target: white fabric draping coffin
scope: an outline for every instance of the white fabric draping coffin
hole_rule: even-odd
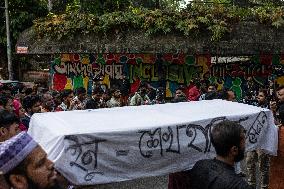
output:
[[[32,116],[28,133],[40,144],[47,153],[49,158],[55,162],[55,167],[67,178],[76,185],[89,185],[123,181],[143,177],[163,175],[174,172],[190,169],[199,159],[212,158],[215,153],[210,141],[209,133],[215,124],[225,119],[239,122],[246,130],[246,150],[262,149],[271,154],[276,155],[278,141],[277,128],[274,124],[273,116],[270,110],[244,104],[219,100],[204,101],[170,104],[125,107],[105,109],[59,112],[36,114]]]

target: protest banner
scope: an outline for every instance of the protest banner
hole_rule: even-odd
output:
[[[44,113],[32,115],[29,133],[44,149],[59,171],[74,184],[81,185],[90,185],[116,182],[146,177],[163,175],[192,168],[197,160],[214,157],[215,153],[210,140],[210,133],[215,124],[226,119],[238,122],[246,129],[246,150],[262,149],[273,156],[277,154],[277,128],[274,124],[273,114],[270,110],[240,103],[221,100],[189,102],[182,103],[111,108],[92,110]]]

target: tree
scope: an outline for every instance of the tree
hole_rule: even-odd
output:
[[[65,12],[66,8],[69,6],[78,6],[81,12],[86,12],[91,13],[97,15],[101,15],[107,13],[118,11],[125,11],[131,7],[141,7],[149,9],[178,9],[180,6],[180,2],[185,1],[183,0],[139,0],[141,1],[133,0],[62,0],[50,0],[48,1],[52,1],[52,12],[57,13],[61,13]]]
[[[136,6],[138,6],[150,9],[178,9],[180,7],[180,3],[185,1],[183,0],[146,0],[138,1],[132,0],[132,3]]]
[[[15,46],[17,39],[21,32],[30,27],[33,25],[33,20],[39,17],[43,17],[47,15],[48,14],[47,7],[47,0],[36,0],[38,1],[32,0],[9,0],[9,11],[11,39],[12,55],[15,53]],[[2,63],[2,67],[8,67],[3,65],[7,64],[6,63],[6,35],[5,16],[4,9],[0,9],[1,11],[0,18],[2,25],[0,25],[0,63]],[[1,7],[5,7],[4,1],[1,1],[0,4]]]
[[[12,42],[15,43],[15,41],[18,37],[21,32],[30,27],[33,25],[33,20],[37,18],[46,16],[48,13],[47,8],[47,4],[46,0],[40,0],[36,1],[32,0],[24,0],[26,1],[18,0],[9,0],[9,6],[10,24],[10,28],[11,32]],[[3,25],[0,26],[0,44],[5,46],[6,42],[6,35],[5,20],[5,16],[4,11],[3,11],[0,18]],[[2,0],[1,3],[1,7],[4,7],[4,4]]]
[[[283,4],[283,0],[196,0],[193,2],[206,2],[223,3],[233,3],[237,5],[241,5],[262,4],[268,3],[279,4]]]

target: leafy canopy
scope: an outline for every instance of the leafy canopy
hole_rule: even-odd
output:
[[[172,33],[179,33],[186,36],[206,35],[210,35],[212,40],[216,41],[220,40],[222,36],[231,31],[233,25],[241,21],[250,20],[254,20],[260,23],[276,27],[277,28],[282,27],[284,23],[283,16],[284,14],[283,7],[270,3],[247,7],[238,6],[228,0],[214,0],[210,3],[205,3],[202,1],[192,2],[186,9],[180,10],[175,8],[157,9],[148,9],[130,6],[120,10],[107,12],[101,15],[95,13],[91,11],[82,11],[82,5],[78,3],[69,4],[65,12],[58,14],[49,14],[47,18],[35,20],[34,25],[39,38],[48,37],[59,39],[64,38],[71,38],[81,33],[85,34],[92,33],[107,35],[109,33],[130,30],[140,30],[145,31],[146,35],[156,35]]]
[[[33,25],[33,20],[34,20],[40,17],[44,17],[48,14],[47,5],[47,0],[36,0],[38,1],[30,0],[9,0],[9,11],[10,25],[11,39],[13,44],[15,43],[20,33]],[[0,9],[1,11],[0,18],[2,25],[0,25],[0,45],[6,45],[6,34],[5,15],[5,11],[4,9]],[[5,5],[4,0],[0,2],[0,7],[5,7]]]

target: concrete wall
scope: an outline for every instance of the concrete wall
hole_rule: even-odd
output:
[[[205,32],[196,38],[194,37],[186,37],[178,34],[160,35],[153,37],[145,36],[143,31],[127,31],[124,33],[110,34],[106,36],[90,35],[78,35],[77,37],[60,41],[46,38],[38,39],[32,27],[21,34],[16,46],[27,46],[29,54],[44,54],[67,53],[175,53],[180,52],[193,54],[195,53],[202,54],[209,53],[212,55],[251,55],[258,54],[262,52],[277,54],[284,52],[284,29],[277,29],[254,22],[247,21],[236,24],[233,28],[231,33],[225,36],[218,42],[212,42],[207,32]]]

